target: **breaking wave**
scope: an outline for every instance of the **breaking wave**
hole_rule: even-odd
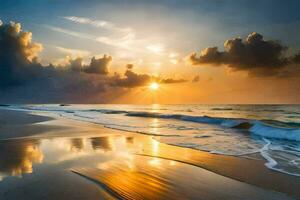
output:
[[[268,138],[280,139],[296,141],[300,141],[300,123],[294,123],[284,122],[272,120],[259,120],[243,119],[221,118],[205,116],[194,116],[184,115],[174,114],[176,115],[169,114],[165,114],[145,112],[134,112],[128,113],[127,111],[126,116],[145,117],[173,119],[201,123],[213,124],[220,125],[225,127],[234,128],[245,129],[249,130],[253,134]]]

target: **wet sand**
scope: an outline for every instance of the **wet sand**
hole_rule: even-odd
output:
[[[33,115],[25,112],[8,110],[0,108],[0,129],[1,133],[0,136],[0,140],[30,136],[56,130],[58,131],[62,129],[63,127],[64,126],[58,127],[54,125],[55,124],[49,125],[45,124],[41,125],[38,123],[53,120],[53,118],[47,116],[43,116]]]
[[[204,152],[159,143],[150,136],[108,129],[99,125],[60,118],[33,115],[23,112],[0,110],[0,180],[0,199],[150,199],[295,199],[300,198],[300,178],[287,175],[272,171],[266,168],[263,161],[227,156],[215,155]]]

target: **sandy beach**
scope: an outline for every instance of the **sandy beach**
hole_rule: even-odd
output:
[[[2,0],[0,5],[0,200],[87,200],[104,199],[151,200],[300,200],[300,0],[262,0],[258,1],[246,0],[89,0]]]
[[[202,151],[168,145],[159,142],[151,136],[106,128],[100,125],[72,120],[59,117],[48,116],[44,113],[39,115],[30,113],[0,109],[0,199],[206,199],[294,199],[300,199],[300,178],[273,171],[265,167],[263,161],[236,157],[212,154]]]

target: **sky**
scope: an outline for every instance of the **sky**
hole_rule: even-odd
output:
[[[1,22],[0,31],[0,103],[168,103],[216,103],[221,104],[248,103],[300,103],[300,14],[298,10],[300,2],[296,0],[263,0],[259,1],[241,0],[172,0],[166,1],[150,0],[113,0],[109,1],[93,0],[88,1],[72,0],[0,0],[0,15]],[[148,86],[157,81],[160,87],[155,91]]]

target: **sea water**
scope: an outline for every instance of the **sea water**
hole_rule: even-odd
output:
[[[251,155],[259,154],[265,161],[265,166],[270,169],[295,176],[300,176],[300,105],[195,105],[125,105],[63,105],[46,104],[42,105],[11,105],[10,108],[40,112],[49,112],[60,116],[77,120],[100,124],[108,128],[116,129],[151,135],[160,142],[177,146],[210,152],[210,153],[245,157],[251,158]]]

